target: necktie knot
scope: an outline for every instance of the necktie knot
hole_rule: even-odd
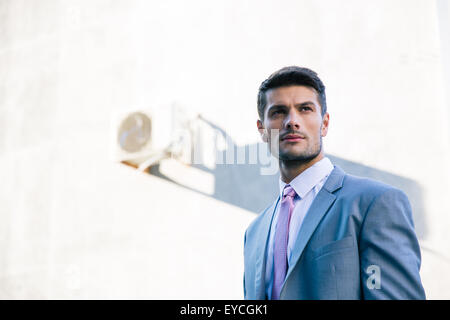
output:
[[[296,193],[294,189],[289,185],[286,185],[283,191],[283,198],[290,197],[293,199],[295,197]]]

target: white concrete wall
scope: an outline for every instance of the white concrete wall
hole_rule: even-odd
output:
[[[327,86],[328,104],[331,119],[329,135],[324,141],[327,153],[416,181],[423,188],[427,230],[421,241],[423,252],[422,277],[429,298],[450,298],[450,278],[446,275],[449,265],[450,240],[449,233],[450,160],[449,105],[444,96],[445,79],[440,26],[435,2],[426,0],[340,1],[179,1],[24,1],[0,0],[0,253],[0,298],[242,298],[242,233],[254,214],[111,162],[109,157],[110,123],[113,113],[119,109],[165,106],[174,102],[201,113],[221,126],[241,145],[258,142],[256,127],[256,93],[260,82],[276,69],[291,64],[307,66],[317,71]]]

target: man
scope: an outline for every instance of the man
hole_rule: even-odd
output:
[[[309,69],[292,66],[279,70],[262,83],[259,89],[257,126],[264,142],[268,142],[272,154],[279,159],[280,177],[278,198],[253,221],[246,231],[244,243],[244,295],[246,299],[426,299],[419,273],[421,260],[419,244],[415,234],[410,205],[407,196],[400,190],[380,182],[347,174],[339,167],[334,165],[324,155],[321,138],[327,135],[329,123],[324,85],[315,72]]]

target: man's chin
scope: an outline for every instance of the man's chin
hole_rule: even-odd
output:
[[[295,152],[284,152],[279,154],[279,160],[284,161],[292,161],[307,162],[312,160],[317,157],[319,153],[315,154],[293,153]]]
[[[289,160],[300,159],[307,157],[307,155],[305,152],[305,150],[295,150],[295,148],[286,148],[283,150],[284,149],[279,150],[279,159],[285,160]]]

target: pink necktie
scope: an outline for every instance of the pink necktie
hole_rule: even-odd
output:
[[[296,194],[295,190],[290,185],[286,185],[283,192],[283,198],[281,202],[280,210],[278,216],[278,221],[276,227],[274,243],[274,271],[272,294],[272,300],[279,300],[281,289],[285,279],[287,270],[287,251],[290,219],[294,206],[294,202],[293,200]]]

